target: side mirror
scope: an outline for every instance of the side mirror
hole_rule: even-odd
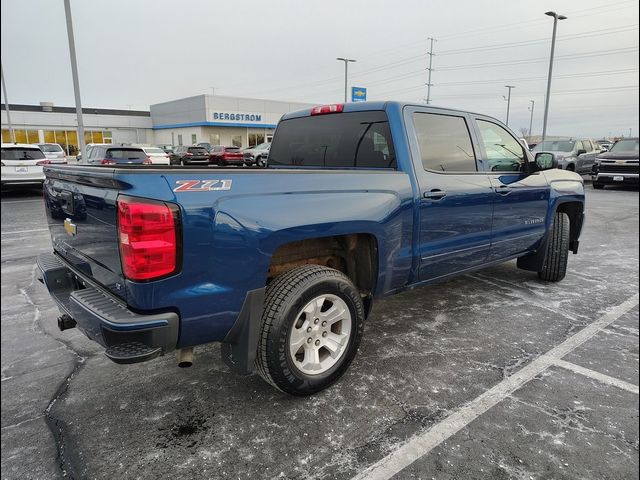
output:
[[[577,152],[577,156],[581,156],[580,155],[588,153],[585,151],[587,150],[581,149],[580,148]]]
[[[553,155],[553,154],[545,152],[538,152],[535,157],[535,161],[539,171],[548,170],[555,168],[557,168],[558,164],[556,160]]]

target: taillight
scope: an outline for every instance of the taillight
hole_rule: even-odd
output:
[[[120,196],[118,200],[118,223],[119,243],[122,266],[125,277],[131,280],[138,281],[150,280],[165,276],[176,272],[178,268],[178,209],[165,203]]]
[[[104,159],[99,162],[103,165],[113,165],[117,163],[113,160],[109,159]]]
[[[311,114],[312,116],[316,115],[336,113],[340,113],[343,112],[344,104],[332,104],[330,105],[316,106],[311,109]]]
[[[146,165],[149,165],[153,163],[151,158],[149,157],[147,157],[142,163]]]
[[[51,161],[49,160],[43,160],[39,161],[35,164],[40,166],[42,165],[46,165],[51,164]]]
[[[186,151],[185,156],[192,156],[193,154],[189,152],[187,152]]]

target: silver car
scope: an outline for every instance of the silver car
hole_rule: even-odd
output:
[[[580,174],[586,174],[590,173],[595,162],[595,158],[598,153],[593,142],[589,139],[557,139],[553,140],[546,140],[537,144],[532,150],[533,154],[541,152],[552,153],[557,163],[559,168],[576,172]]]
[[[47,159],[52,163],[59,164],[67,164],[67,159],[66,154],[60,145],[56,143],[40,143],[36,145],[41,149]]]
[[[244,150],[244,161],[245,165],[251,165],[256,164],[260,166],[265,166],[267,160],[270,147],[271,143],[266,142]]]

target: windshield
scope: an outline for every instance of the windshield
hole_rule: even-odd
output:
[[[129,149],[123,148],[113,149],[113,148],[108,150],[106,157],[110,159],[132,160],[139,159],[145,159],[146,155],[142,149]]]
[[[55,144],[43,144],[39,145],[40,149],[44,152],[51,153],[58,153],[63,152],[62,148],[59,145]]]
[[[533,151],[537,152],[542,151],[550,151],[569,152],[573,151],[575,145],[575,141],[569,140],[555,140],[551,141],[545,141],[538,144],[534,147]]]
[[[38,148],[26,148],[17,147],[13,148],[2,148],[1,155],[2,160],[33,160],[44,159],[45,157],[42,151]]]
[[[145,148],[145,152],[148,154],[160,154],[164,155],[165,154],[164,150],[163,150],[159,148]]]
[[[270,144],[268,143],[264,143],[257,145],[253,147],[252,148],[256,150],[263,150],[267,149]]]
[[[637,139],[634,140],[630,139],[628,140],[620,140],[614,144],[610,151],[614,153],[632,153],[639,154],[639,140]]]
[[[199,147],[190,147],[189,149],[188,147],[188,152],[193,154],[204,155],[208,154],[207,150],[205,148]]]

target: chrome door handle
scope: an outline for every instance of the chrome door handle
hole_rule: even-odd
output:
[[[438,189],[432,189],[432,190],[423,194],[424,198],[434,200],[439,200],[445,197],[446,196],[446,192],[442,190]]]
[[[511,194],[512,188],[510,187],[505,185],[501,185],[501,186],[494,188],[494,191],[500,195],[508,195],[510,192]]]

